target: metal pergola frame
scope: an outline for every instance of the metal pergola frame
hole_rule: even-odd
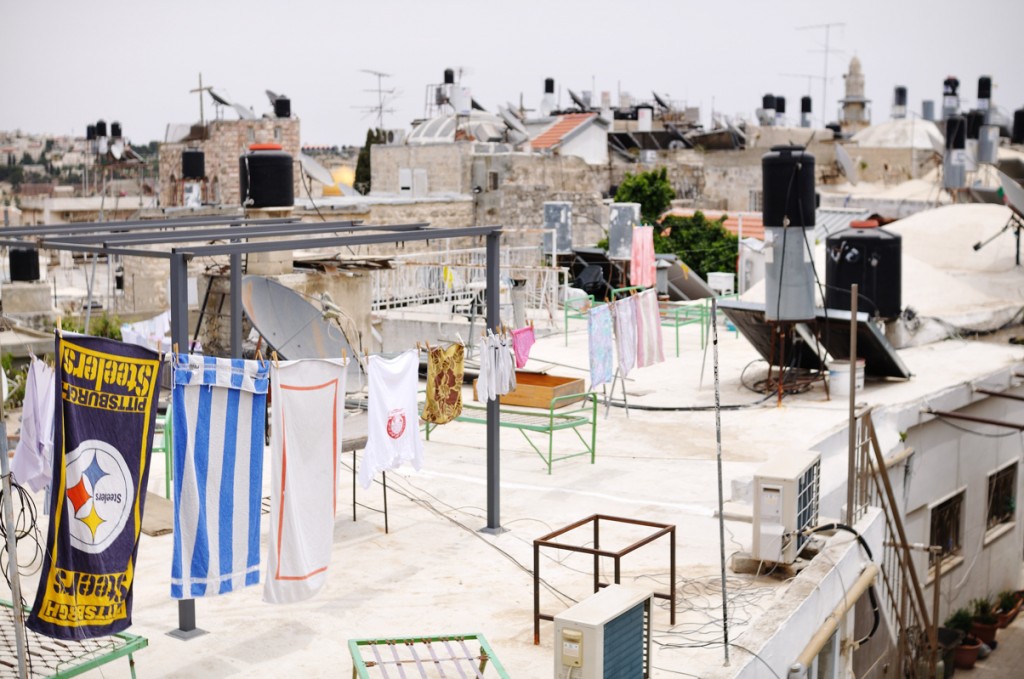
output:
[[[46,225],[2,229],[1,246],[165,259],[169,261],[171,328],[172,340],[178,347],[189,347],[187,266],[191,258],[230,255],[231,355],[240,359],[242,341],[241,256],[245,254],[321,248],[339,248],[375,244],[438,240],[462,237],[486,237],[486,324],[496,332],[501,324],[499,310],[501,225],[430,229],[426,223],[391,225],[367,225],[351,221],[308,223],[295,218],[252,219],[241,216],[227,217],[203,217]],[[500,522],[500,419],[499,400],[487,401],[487,526],[481,531],[494,534],[503,532]],[[169,633],[178,638],[187,639],[205,632],[196,628],[195,603],[192,598],[178,601],[178,628]],[[199,244],[195,242],[231,239],[229,243]]]

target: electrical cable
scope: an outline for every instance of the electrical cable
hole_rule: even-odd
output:
[[[808,531],[804,534],[809,535],[828,530],[842,530],[855,536],[858,542],[865,552],[870,562],[874,561],[872,552],[869,546],[860,533],[851,527],[842,523],[835,522],[828,524],[822,525]],[[855,642],[857,646],[862,645],[872,638],[880,625],[880,609],[874,584],[868,588],[868,594],[872,608],[873,620],[873,624],[871,630],[861,639]]]

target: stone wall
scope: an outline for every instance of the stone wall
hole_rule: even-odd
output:
[[[198,141],[165,143],[159,146],[159,167],[160,205],[165,206],[176,206],[182,204],[180,192],[181,162],[182,151],[187,148],[197,148],[203,150],[205,155],[205,170],[207,178],[205,202],[232,205],[240,205],[239,158],[255,143],[276,143],[296,161],[294,176],[294,193],[297,198],[305,194],[301,182],[301,170],[297,163],[300,150],[300,120],[294,117],[285,119],[272,118],[252,120],[217,120],[207,123],[207,140]]]
[[[376,194],[394,195],[399,193],[399,168],[422,169],[427,170],[427,193],[469,193],[468,161],[473,143],[461,142],[459,143],[427,145],[372,145],[371,150],[371,195]]]

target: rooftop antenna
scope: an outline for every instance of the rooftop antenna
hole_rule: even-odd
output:
[[[822,80],[823,93],[822,96],[822,126],[824,127],[827,123],[827,117],[828,101],[827,97],[828,75],[828,58],[830,51],[829,45],[830,43],[830,31],[832,27],[845,27],[845,23],[841,22],[828,23],[802,26],[795,30],[817,30],[824,29],[825,33],[825,40],[823,52],[824,54],[824,66]],[[836,49],[835,52],[840,53]]]
[[[199,97],[200,111],[200,125],[205,128],[204,110],[203,101],[203,92],[210,91],[212,96],[212,87],[208,86],[204,87],[202,81],[202,76],[200,71],[198,79],[199,84],[198,88],[190,90],[190,93],[197,93]]]
[[[390,103],[391,99],[396,93],[396,89],[384,89],[382,82],[384,78],[392,78],[391,74],[386,73],[370,69],[360,69],[361,72],[369,74],[377,78],[377,88],[364,90],[365,92],[377,92],[378,102],[376,106],[368,107],[358,107],[371,113],[376,112],[377,116],[377,129],[384,129],[383,119],[384,113],[392,113],[396,110],[385,106]]]

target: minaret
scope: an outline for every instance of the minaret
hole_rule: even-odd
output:
[[[855,56],[851,60],[848,73],[844,76],[845,82],[845,97],[841,99],[840,124],[844,134],[850,135],[870,125],[870,101],[864,97],[864,76],[859,58]]]

